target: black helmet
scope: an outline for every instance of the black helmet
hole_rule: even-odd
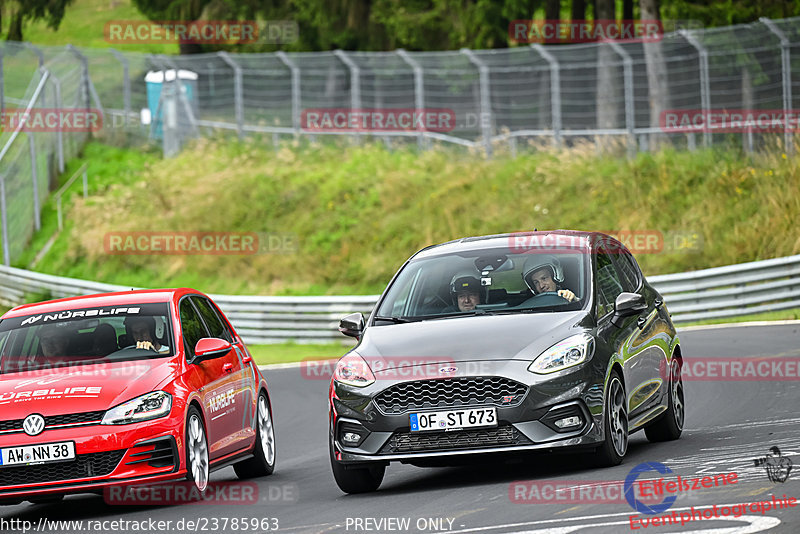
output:
[[[553,280],[558,284],[563,283],[564,279],[563,269],[558,258],[552,255],[544,255],[534,254],[526,260],[523,270],[523,279],[529,289],[535,293],[534,286],[531,279],[532,274],[544,268],[549,268]]]
[[[458,273],[451,279],[450,288],[450,294],[454,301],[454,303],[458,293],[466,291],[478,293],[480,295],[482,287],[479,279],[474,275],[467,273]]]

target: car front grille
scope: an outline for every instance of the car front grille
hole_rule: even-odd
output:
[[[106,476],[115,470],[126,450],[103,452],[78,455],[75,460],[66,462],[14,467],[0,467],[0,486],[9,486],[73,480],[93,477]]]
[[[100,422],[105,412],[99,411],[77,413],[47,416],[45,418],[45,430],[54,426],[71,425],[91,424]],[[12,420],[0,421],[0,432],[7,433],[23,432],[23,419]]]
[[[525,385],[504,377],[489,376],[491,377],[460,377],[441,379],[420,380],[395,384],[379,394],[375,399],[375,403],[382,412],[388,415],[401,414],[409,411],[481,405],[516,406],[522,401],[528,389]]]
[[[532,443],[515,428],[510,425],[503,425],[496,428],[441,432],[396,432],[381,450],[379,454],[391,454],[413,452],[430,452],[466,449],[475,449],[528,444]]]

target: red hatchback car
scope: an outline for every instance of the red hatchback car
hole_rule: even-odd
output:
[[[16,307],[0,318],[0,504],[49,501],[70,493],[100,492],[112,486],[150,484],[187,478],[201,495],[206,489],[210,471],[232,465],[240,478],[270,475],[275,468],[275,441],[268,387],[245,345],[217,306],[204,294],[186,288],[109,293],[57,300]]]

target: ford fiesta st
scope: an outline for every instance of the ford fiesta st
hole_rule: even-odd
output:
[[[217,306],[207,296],[189,289],[120,292],[64,299],[16,307],[0,318],[0,502],[7,504],[23,501],[39,502],[62,498],[66,493],[101,492],[113,486],[137,485],[187,479],[200,496],[207,488],[210,471],[232,464],[239,478],[269,475],[275,468],[275,445],[270,399],[266,382],[239,336]]]
[[[420,465],[433,465],[468,459],[468,455],[582,448],[604,465],[618,465],[626,454],[629,434],[642,429],[651,441],[678,439],[683,428],[684,410],[680,343],[661,295],[645,280],[634,257],[620,242],[604,234],[557,231],[467,238],[424,249],[410,258],[395,275],[366,322],[359,313],[341,320],[339,330],[360,342],[337,363],[329,388],[329,445],[333,475],[339,487],[347,494],[377,490],[391,460]]]

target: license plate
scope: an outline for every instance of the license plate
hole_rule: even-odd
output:
[[[74,442],[60,442],[56,443],[4,448],[0,449],[0,467],[57,462],[76,459]]]
[[[410,425],[411,431],[419,431],[442,430],[460,429],[474,427],[493,427],[497,426],[496,408],[491,408],[467,409],[436,412],[415,413],[410,415]]]

